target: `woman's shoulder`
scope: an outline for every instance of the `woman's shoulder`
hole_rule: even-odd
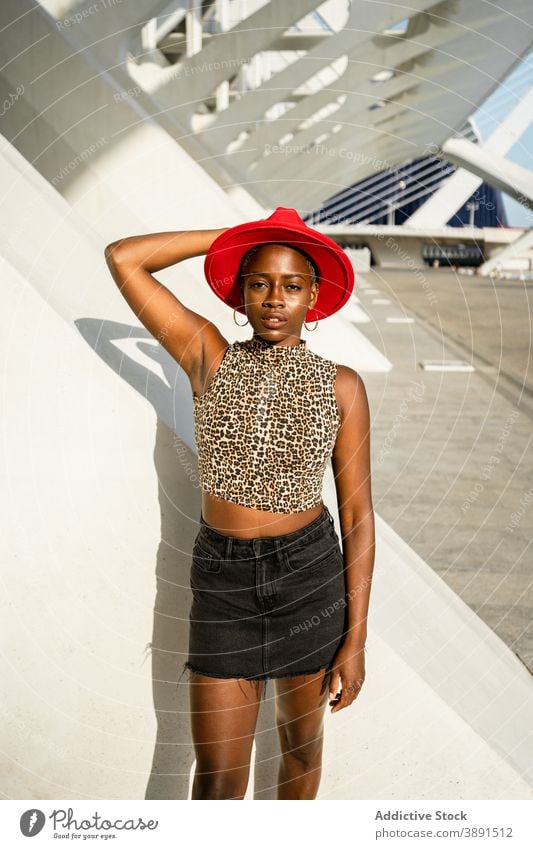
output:
[[[358,372],[344,364],[337,364],[336,377],[335,383],[336,387],[336,394],[339,406],[341,410],[349,410],[360,405],[366,408],[368,407],[368,397],[365,385],[361,376]]]

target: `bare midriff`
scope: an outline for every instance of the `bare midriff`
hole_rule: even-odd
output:
[[[296,531],[318,518],[323,509],[323,502],[306,510],[294,513],[277,513],[258,510],[227,501],[215,496],[204,490],[202,494],[202,515],[205,522],[215,530],[224,535],[245,538],[276,536]]]

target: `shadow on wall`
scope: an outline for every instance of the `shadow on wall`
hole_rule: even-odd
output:
[[[75,322],[82,337],[101,359],[152,405],[157,416],[153,454],[158,483],[161,537],[158,546],[155,568],[156,586],[151,644],[153,701],[156,715],[157,729],[152,765],[145,792],[145,799],[188,799],[190,778],[195,758],[191,736],[187,677],[179,680],[188,649],[188,619],[191,602],[190,577],[191,552],[199,526],[201,499],[194,442],[192,391],[186,373],[145,328],[106,320],[83,318]],[[261,706],[257,727],[255,755],[255,797],[261,799],[276,798],[279,744],[275,721],[274,701],[268,695],[273,682],[267,682],[267,692]],[[126,417],[123,424],[125,432],[128,425]]]

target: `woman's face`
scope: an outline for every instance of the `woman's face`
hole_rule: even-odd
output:
[[[263,245],[254,253],[241,278],[241,292],[248,319],[255,333],[271,341],[279,341],[293,337],[300,338],[301,328],[306,317],[307,310],[314,306],[318,297],[318,289],[312,281],[310,269],[305,256],[285,245]]]

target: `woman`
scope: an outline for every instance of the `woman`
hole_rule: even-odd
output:
[[[370,478],[369,406],[363,381],[355,371],[311,352],[300,336],[303,320],[319,320],[341,308],[354,287],[353,270],[345,254],[332,240],[306,225],[295,210],[280,207],[268,218],[230,228],[160,233],[122,239],[107,246],[105,255],[112,275],[137,316],[188,374],[192,389],[202,502],[199,532],[194,543],[191,574],[192,601],[188,660],[191,725],[197,761],[192,798],[244,799],[248,782],[251,752],[260,702],[268,677],[275,682],[276,718],[281,747],[278,799],[315,799],[321,776],[323,722],[329,688],[331,713],[347,708],[357,696],[365,679],[364,653],[375,544]],[[243,342],[229,342],[210,321],[184,306],[152,273],[183,260],[205,254],[204,269],[208,283],[224,303],[246,316],[254,334]],[[334,471],[343,544],[342,553],[331,515],[321,499],[323,473],[330,457]]]

